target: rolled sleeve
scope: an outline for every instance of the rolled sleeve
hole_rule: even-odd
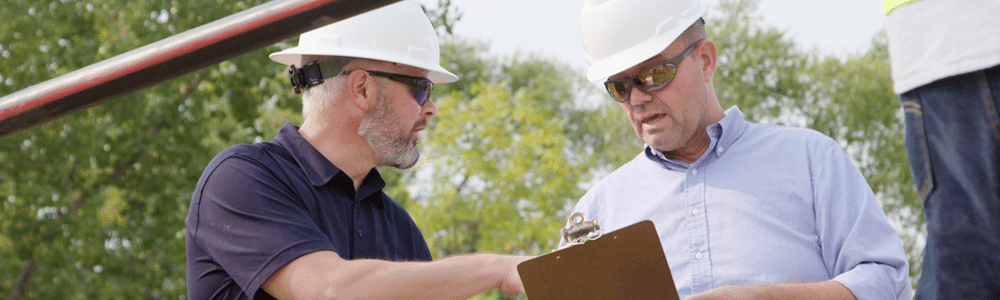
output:
[[[908,284],[908,280],[897,278],[898,272],[891,266],[873,262],[858,264],[852,269],[834,278],[834,280],[846,286],[855,296],[858,300],[871,299],[912,299],[912,290],[907,286],[898,286],[901,281]]]

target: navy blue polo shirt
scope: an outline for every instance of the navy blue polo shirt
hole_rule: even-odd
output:
[[[298,133],[296,125],[286,122],[272,142],[236,145],[220,153],[209,163],[197,184],[186,221],[187,280],[188,299],[274,299],[260,288],[277,271],[296,258],[315,251],[333,250],[346,260],[368,258],[396,261],[428,261],[432,258],[427,245],[419,230],[405,210],[382,191],[385,183],[377,171],[372,169],[362,183],[356,196],[351,178],[335,166]]]

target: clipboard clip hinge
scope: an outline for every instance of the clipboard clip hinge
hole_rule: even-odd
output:
[[[565,247],[582,244],[588,241],[595,240],[603,235],[597,220],[593,219],[589,221],[585,221],[585,214],[578,212],[571,215],[569,219],[570,226],[561,230],[563,239],[566,243]]]

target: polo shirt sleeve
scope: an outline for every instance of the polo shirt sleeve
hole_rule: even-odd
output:
[[[834,279],[848,287],[858,299],[910,299],[912,291],[909,284],[908,264],[899,235],[891,225],[865,178],[847,154],[833,140],[826,140],[814,155],[815,161],[810,164],[814,191],[816,221],[824,262]]]
[[[303,255],[320,250],[335,250],[329,240],[323,239],[326,235],[321,231],[304,204],[276,173],[251,155],[234,155],[222,160],[207,174],[200,191],[200,199],[194,222],[193,241],[208,253],[243,290],[252,300],[266,281],[286,264]]]

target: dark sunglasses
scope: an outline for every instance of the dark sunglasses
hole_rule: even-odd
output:
[[[397,74],[368,70],[364,70],[371,75],[386,78],[409,86],[411,94],[419,105],[423,105],[429,98],[430,94],[433,89],[433,82],[426,78]],[[352,71],[345,71],[341,74],[347,74]]]
[[[704,39],[700,39],[689,46],[679,55],[671,59],[646,68],[638,72],[635,76],[617,80],[608,79],[604,84],[609,94],[618,102],[624,102],[628,100],[633,86],[641,91],[649,93],[657,91],[666,87],[675,77],[679,63],[699,44]]]

